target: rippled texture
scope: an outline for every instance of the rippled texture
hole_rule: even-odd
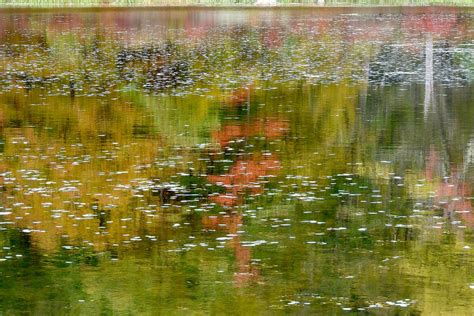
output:
[[[198,314],[371,313],[383,315],[406,314],[471,314],[474,301],[474,215],[472,210],[474,170],[474,19],[470,9],[440,8],[375,9],[175,10],[0,11],[0,314]]]

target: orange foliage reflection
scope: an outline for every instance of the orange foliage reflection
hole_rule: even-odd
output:
[[[223,126],[220,130],[214,132],[212,136],[223,147],[227,145],[230,141],[241,138],[246,138],[261,135],[269,139],[274,139],[283,136],[289,129],[289,123],[284,120],[276,118],[268,118],[264,120],[257,120],[252,124],[239,125],[237,124],[231,125],[227,125]]]
[[[244,203],[245,194],[260,194],[263,190],[263,185],[260,181],[263,177],[276,174],[281,165],[276,155],[268,153],[264,156],[255,156],[250,159],[239,159],[234,163],[226,174],[218,175],[209,175],[207,178],[209,182],[225,188],[225,193],[209,197],[211,201],[227,208],[231,208]],[[243,223],[243,216],[232,210],[231,214],[216,216],[205,216],[202,220],[203,227],[218,230],[224,230],[234,236],[231,243],[236,258],[237,270],[234,276],[236,286],[242,286],[259,279],[259,270],[251,265],[251,252],[249,247],[244,247],[238,234],[239,228]],[[268,139],[273,139],[284,136],[289,128],[288,122],[277,118],[270,118],[263,120],[256,120],[248,124],[231,124],[222,126],[220,130],[213,133],[213,139],[223,147],[227,147],[233,140],[257,136],[263,136]],[[232,95],[228,105],[236,105],[247,99],[248,89],[240,89]]]

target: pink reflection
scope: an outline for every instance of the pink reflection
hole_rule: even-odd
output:
[[[462,173],[453,168],[449,181],[444,179],[436,180],[436,170],[442,163],[439,157],[439,153],[433,148],[432,148],[427,158],[426,170],[425,173],[427,179],[435,185],[435,203],[442,208],[444,212],[444,216],[450,218],[456,213],[459,213],[462,220],[468,227],[474,227],[474,217],[472,203],[467,197],[471,197],[473,193],[472,188],[463,178]]]

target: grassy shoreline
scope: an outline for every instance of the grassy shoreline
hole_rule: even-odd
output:
[[[44,5],[40,6],[24,5],[9,5],[7,6],[0,4],[0,14],[22,13],[27,13],[33,10],[37,12],[59,12],[65,10],[75,12],[91,12],[112,11],[159,11],[204,10],[232,10],[259,11],[268,10],[272,11],[301,10],[308,10],[314,12],[328,12],[344,14],[350,14],[355,13],[360,14],[398,13],[411,12],[409,13],[418,12],[423,13],[428,11],[432,13],[442,13],[446,10],[458,10],[463,13],[474,14],[474,4],[467,4],[463,5],[457,4],[441,4],[419,5],[326,5],[322,6],[305,4],[301,5],[288,5],[266,6],[244,5],[199,5],[195,4],[183,5],[169,4],[171,5],[135,5],[131,6],[119,5],[85,5],[81,6],[65,5]]]
[[[159,0],[120,0],[114,1],[92,0],[53,1],[49,0],[23,1],[18,1],[0,0],[0,10],[8,9],[12,8],[17,9],[50,9],[63,8],[72,9],[77,8],[81,9],[94,8],[138,8],[142,9],[167,8],[226,8],[230,9],[239,8],[245,9],[292,8],[356,8],[360,7],[364,8],[391,7],[451,7],[474,8],[474,0],[454,0],[450,1],[442,0],[354,0],[326,0],[323,4],[317,0],[299,0],[297,3],[292,0],[281,0],[273,5],[255,5],[256,0]]]

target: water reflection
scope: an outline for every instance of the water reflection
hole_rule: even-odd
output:
[[[346,311],[376,313],[468,313],[473,302],[472,253],[473,110],[471,14],[459,10],[415,9],[346,12],[342,9],[321,10],[226,11],[188,10],[141,11],[1,12],[0,51],[0,258],[2,311],[6,313],[46,313],[58,310],[73,313],[163,313],[190,310],[205,313],[223,313],[231,308],[242,315],[266,311],[334,314]]]

